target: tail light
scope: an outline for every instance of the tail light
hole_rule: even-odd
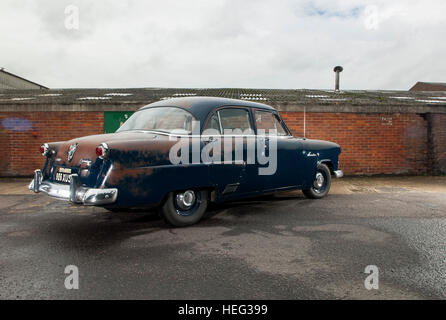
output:
[[[105,143],[103,143],[96,147],[96,155],[101,159],[107,158],[108,157],[109,149],[108,145]]]
[[[48,144],[46,142],[45,144],[41,145],[39,150],[42,155],[45,156],[47,155],[50,149]]]

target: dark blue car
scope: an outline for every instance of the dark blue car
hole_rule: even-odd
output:
[[[157,207],[162,217],[173,226],[185,226],[198,222],[202,217],[210,201],[218,202],[255,196],[282,190],[301,189],[307,197],[315,199],[324,197],[330,190],[331,176],[342,177],[342,171],[338,169],[338,158],[341,151],[340,146],[331,142],[293,137],[277,111],[268,105],[246,101],[207,97],[190,97],[169,99],[153,103],[139,109],[115,133],[89,136],[62,142],[46,143],[39,150],[46,159],[43,170],[36,170],[28,189],[77,204],[101,206],[111,211],[117,211],[129,208]]]

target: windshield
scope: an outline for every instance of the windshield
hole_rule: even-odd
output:
[[[119,132],[133,130],[152,130],[166,132],[171,132],[174,130],[178,131],[181,130],[191,134],[192,122],[194,118],[192,114],[182,109],[174,107],[155,107],[136,112],[116,131]]]

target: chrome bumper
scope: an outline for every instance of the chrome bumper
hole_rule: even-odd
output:
[[[343,171],[341,170],[338,170],[334,171],[334,174],[336,178],[342,178],[343,176]]]
[[[88,205],[104,205],[113,203],[117,200],[118,191],[116,188],[102,189],[89,188],[81,186],[80,180],[77,174],[70,174],[70,184],[68,185],[54,183],[47,181],[43,181],[41,170],[35,170],[34,177],[28,188],[36,193],[43,192],[52,197],[69,201],[73,203]]]

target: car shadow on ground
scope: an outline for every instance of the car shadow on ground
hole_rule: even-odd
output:
[[[172,227],[162,220],[155,209],[148,210],[141,209],[125,210],[121,212],[111,212],[101,208],[70,207],[67,210],[66,203],[53,203],[52,211],[58,212],[57,217],[51,217],[52,213],[46,216],[45,220],[40,221],[32,227],[37,228],[36,232],[44,233],[59,244],[70,249],[81,248],[88,251],[97,252],[133,237],[148,236],[153,233],[175,233],[179,228]],[[262,211],[269,211],[273,208],[280,207],[280,203],[292,200],[300,203],[305,201],[303,196],[295,195],[270,195],[242,200],[217,204],[211,203],[202,221],[190,227],[197,229],[203,229],[220,226],[230,228],[237,226],[239,219],[249,219]],[[225,217],[218,217],[221,213]]]
[[[268,204],[268,206],[272,202],[279,204],[283,202],[291,200],[299,201],[305,201],[306,199],[302,194],[286,192],[288,193],[278,193],[232,201],[217,203],[209,203],[207,210],[203,218],[199,223],[200,225],[213,217],[218,215],[223,212],[230,215],[232,214],[231,209],[237,209],[237,216],[244,215],[252,215],[256,213],[249,210],[240,210],[238,209],[249,208],[253,206],[260,206]],[[102,212],[99,214],[105,214],[113,219],[117,219],[129,223],[143,223],[158,222],[162,220],[156,208],[147,209],[141,208],[136,208],[134,209],[127,209],[117,212]],[[164,223],[164,228],[175,228],[165,223]]]

